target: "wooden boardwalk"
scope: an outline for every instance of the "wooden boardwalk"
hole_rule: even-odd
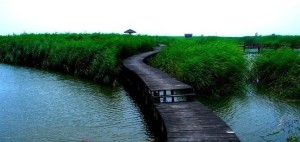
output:
[[[209,109],[200,103],[198,102],[182,102],[178,103],[164,103],[156,104],[157,109],[162,117],[164,121],[167,133],[167,141],[180,141],[184,142],[191,141],[239,141],[237,137],[233,131],[217,116]]]
[[[160,51],[152,51],[140,54],[130,57],[123,62],[124,66],[138,75],[145,83],[151,91],[169,90],[188,89],[192,89],[192,87],[186,84],[179,81],[165,73],[157,69],[147,65],[144,63],[144,59],[149,56],[158,52]]]
[[[147,94],[154,100],[153,104],[155,112],[155,118],[157,118],[157,112],[163,122],[162,131],[165,131],[166,135],[166,140],[171,142],[180,141],[184,142],[189,141],[239,141],[238,137],[235,134],[226,123],[222,120],[208,108],[203,105],[199,102],[191,101],[190,97],[196,96],[193,92],[193,88],[186,84],[179,81],[165,73],[155,68],[149,66],[144,63],[144,59],[151,55],[155,54],[160,51],[152,51],[140,54],[127,58],[123,63],[124,67],[137,75],[141,79],[144,84]],[[178,99],[182,97],[190,98],[188,99]],[[165,102],[171,102],[169,103],[163,103]]]

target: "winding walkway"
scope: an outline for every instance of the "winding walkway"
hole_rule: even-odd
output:
[[[149,51],[151,52],[142,53],[128,58],[124,60],[123,65],[129,70],[136,74],[144,83],[149,96],[150,94],[153,99],[158,99],[158,101],[154,101],[155,108],[161,116],[165,126],[168,141],[173,142],[181,141],[185,142],[190,141],[239,141],[239,140],[235,133],[231,130],[229,126],[208,108],[199,102],[195,101],[191,101],[191,99],[179,99],[185,97],[192,97],[196,95],[193,92],[193,88],[186,84],[179,81],[165,73],[144,63],[144,59],[150,56],[159,52],[160,51]]]

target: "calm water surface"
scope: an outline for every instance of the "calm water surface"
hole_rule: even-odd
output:
[[[85,139],[91,141],[152,141],[155,137],[150,134],[140,111],[133,101],[122,88],[103,87],[87,81],[83,81],[69,76],[61,75],[33,69],[12,66],[0,64],[0,141],[20,141],[24,142],[29,141],[80,141]]]
[[[259,92],[255,90],[252,86],[248,85],[244,94],[236,95],[232,95],[213,102],[210,100],[201,100],[205,105],[210,107],[219,116],[235,131],[240,140],[247,142],[262,142],[269,141],[282,142],[287,141],[288,136],[296,136],[300,139],[300,101],[293,101],[282,99],[273,96],[267,92]],[[251,60],[255,58],[256,54],[246,54],[246,59]]]
[[[257,92],[250,86],[248,86],[247,93],[228,97],[215,102],[201,101],[203,102],[217,113],[236,133],[240,140],[247,142],[254,142],[273,141],[284,142],[290,136],[296,136],[300,137],[300,102],[288,102],[287,100],[283,100],[270,96],[267,94],[261,94]]]

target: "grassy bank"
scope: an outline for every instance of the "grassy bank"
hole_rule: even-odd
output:
[[[112,83],[118,76],[120,72],[120,65],[123,59],[140,52],[151,50],[156,44],[160,43],[168,45],[154,58],[150,62],[152,66],[156,67],[193,86],[199,94],[217,97],[224,95],[231,94],[236,90],[240,90],[243,83],[247,75],[247,64],[242,51],[237,45],[253,43],[286,46],[291,46],[300,45],[300,36],[282,36],[230,37],[196,37],[188,39],[177,37],[141,36],[143,35],[134,36],[114,34],[79,34],[68,33],[64,34],[24,34],[18,35],[0,36],[0,62],[34,67],[57,71],[89,78],[102,83]],[[300,65],[299,54],[289,49],[279,49],[281,50],[267,51],[263,52],[254,62],[249,78],[253,80],[259,80],[258,84],[263,84],[274,90],[278,90],[291,97],[300,97],[290,92],[300,91],[299,83]],[[282,89],[284,88],[293,88],[291,89]]]
[[[69,33],[65,34],[27,34],[4,36],[0,36],[0,62],[12,64],[22,65],[40,68],[58,71],[79,76],[88,77],[96,81],[107,83],[112,83],[120,73],[120,64],[123,59],[136,53],[150,50],[156,43],[157,38],[148,36],[135,36],[112,34],[101,34],[97,33],[93,34],[76,34]]]
[[[216,97],[233,93],[234,90],[240,90],[242,84],[244,80],[246,69],[246,61],[243,55],[242,49],[238,48],[237,45],[236,39],[215,37],[197,37],[199,38],[183,39],[179,38],[174,42],[170,45],[162,50],[150,63],[154,66],[168,73],[182,81],[192,85],[199,94],[207,95],[211,96]]]
[[[290,98],[296,98],[300,99],[300,86],[299,82],[300,78],[300,53],[286,47],[281,49],[276,50],[264,51],[254,60],[253,67],[251,71],[251,78],[253,82],[259,85],[266,86],[263,88],[268,88],[267,91],[271,91],[274,94],[278,94],[278,95]]]

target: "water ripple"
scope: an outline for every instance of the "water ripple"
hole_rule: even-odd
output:
[[[100,86],[90,82],[82,81],[72,77],[49,73],[21,67],[16,67],[0,64],[0,141],[79,141],[85,139],[92,141],[151,141],[154,137],[147,132],[147,127],[139,110],[131,99],[127,95],[125,91],[121,88],[116,88]]]

